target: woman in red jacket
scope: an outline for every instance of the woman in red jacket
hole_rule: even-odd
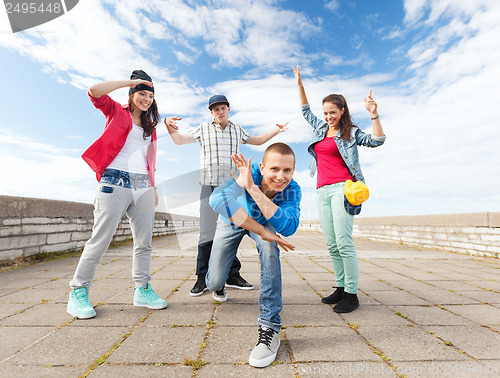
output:
[[[154,89],[151,77],[141,70],[134,70],[129,80],[103,82],[89,87],[89,96],[95,107],[103,112],[106,119],[105,131],[84,153],[82,157],[96,173],[99,184],[94,203],[94,225],[91,239],[87,241],[73,278],[70,283],[71,290],[66,311],[76,318],[90,318],[97,315],[88,298],[88,292],[99,264],[110,243],[122,216],[126,214],[129,219],[134,241],[132,274],[135,282],[134,297],[134,305],[156,309],[166,308],[167,303],[154,292],[149,283],[150,279],[151,245],[155,208],[158,202],[154,179],[156,152],[156,126],[160,118],[154,95]],[[107,96],[111,91],[130,86],[128,105],[122,105]]]

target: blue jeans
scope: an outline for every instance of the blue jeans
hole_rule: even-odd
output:
[[[343,287],[347,293],[356,294],[358,291],[358,283],[359,279],[358,268],[358,260],[352,236],[354,217],[345,210],[344,205],[344,189],[345,181],[333,184],[324,186],[317,189],[317,197],[318,209],[320,221],[333,265],[337,287]]]
[[[266,326],[279,332],[281,328],[281,320],[279,314],[282,308],[282,292],[281,269],[279,253],[279,249],[277,243],[264,241],[260,236],[256,234],[237,226],[229,224],[221,220],[217,225],[217,228],[210,258],[208,272],[206,278],[207,288],[212,291],[216,291],[223,288],[228,277],[231,266],[243,237],[247,234],[255,241],[259,255],[261,266],[259,307],[260,313],[257,324]],[[275,232],[274,228],[268,223],[263,226],[272,232]]]

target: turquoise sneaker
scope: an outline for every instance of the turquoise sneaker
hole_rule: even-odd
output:
[[[150,309],[163,309],[167,307],[167,302],[159,297],[152,289],[150,283],[148,283],[147,288],[139,287],[134,289],[134,305],[141,307],[146,307]]]
[[[87,287],[81,287],[76,289],[71,290],[67,306],[67,312],[74,317],[81,319],[86,319],[91,318],[96,316],[96,313],[94,309],[91,305],[88,296]]]

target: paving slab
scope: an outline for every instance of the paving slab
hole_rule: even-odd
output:
[[[281,316],[283,325],[288,327],[301,326],[307,326],[311,327],[318,326],[330,326],[334,325],[339,326],[345,325],[345,323],[339,315],[333,311],[331,306],[318,301],[318,304],[301,304],[297,305],[293,304],[284,305],[283,309],[280,315]]]
[[[495,292],[484,290],[480,290],[482,291],[462,291],[460,294],[465,297],[476,300],[482,302],[492,304],[500,304],[500,292]]]
[[[206,327],[180,327],[174,328],[151,326],[141,326],[136,328],[133,332],[107,360],[110,363],[160,364],[177,363],[183,363],[185,359],[196,360],[206,331]]]
[[[19,312],[27,309],[33,306],[34,305],[28,304],[16,303],[12,304],[8,303],[1,303],[1,300],[0,302],[0,325],[2,322],[2,320]]]
[[[375,279],[363,279],[361,276],[359,284],[359,289],[366,291],[370,290],[371,291],[393,291],[398,290],[398,288],[387,283],[386,282]]]
[[[268,367],[264,369],[257,369],[247,364],[209,364],[205,366],[196,374],[196,378],[205,378],[214,377],[218,378],[223,377],[244,377],[253,378],[257,376],[264,378],[287,377],[293,377],[293,368],[291,364],[280,362]]]
[[[252,326],[220,326],[216,325],[210,330],[210,334],[206,340],[206,346],[203,352],[201,359],[212,364],[218,363],[227,364],[237,364],[248,363],[248,358],[258,339],[258,328],[256,324]],[[286,344],[282,338],[276,359],[279,361],[291,361],[288,353]]]
[[[366,290],[365,293],[377,301],[384,305],[427,305],[431,304],[431,303],[419,297],[408,292],[402,290],[392,291],[376,291]]]
[[[21,312],[0,321],[0,325],[15,326],[27,326],[50,327],[57,327],[71,320],[73,318],[66,311],[66,304],[60,304],[42,303],[44,304],[35,305]]]
[[[227,303],[221,303],[217,308],[214,321],[218,324],[222,324],[230,326],[257,326],[257,319],[259,315],[259,304],[240,304],[236,306],[232,305],[227,305]],[[283,312],[279,315],[283,316]]]
[[[148,316],[144,323],[147,326],[162,326],[166,327],[185,326],[206,326],[208,320],[210,320],[215,311],[216,305],[212,303],[196,304],[185,304],[176,302],[174,303],[169,303],[167,308],[163,310],[153,310],[152,314]]]
[[[490,378],[496,375],[494,370],[498,371],[498,367],[492,366],[476,361],[443,361],[401,362],[396,362],[398,373],[403,375],[408,378],[413,377],[459,377]]]
[[[380,348],[384,355],[394,361],[409,361],[432,360],[437,357],[441,360],[467,360],[467,357],[434,336],[422,327],[416,326],[369,326],[361,324],[358,328],[359,333],[368,340],[371,344]]]
[[[500,309],[494,307],[486,304],[477,304],[479,305],[447,306],[446,307],[450,312],[456,313],[465,318],[472,320],[481,324],[490,325],[500,325]]]
[[[427,283],[415,280],[392,280],[386,282],[391,288],[403,290],[408,291],[426,291],[439,290],[441,289]]]
[[[136,325],[151,314],[150,313],[160,312],[164,310],[152,310],[142,307],[136,307],[131,304],[122,305],[118,304],[109,305],[105,304],[100,304],[95,307],[96,315],[94,318],[88,319],[78,319],[68,325],[70,327],[91,327],[95,326],[106,327],[117,327],[121,326],[132,327]],[[70,314],[66,313],[66,321],[72,319]]]
[[[289,341],[289,346],[293,354],[294,360],[298,362],[318,361],[322,362],[329,361],[369,361],[378,358],[364,341],[356,332],[347,326],[341,326],[339,327],[307,327],[301,328],[287,327],[285,331],[286,336]]]
[[[65,296],[65,292],[60,289],[38,289],[35,287],[28,287],[23,289],[2,297],[1,300],[2,303],[15,303],[36,304],[51,300],[56,300]],[[67,289],[69,293],[69,288],[67,288]]]
[[[89,364],[96,360],[109,350],[110,350],[117,340],[120,340],[123,335],[131,331],[131,328],[121,327],[64,327],[53,331],[44,338],[38,340],[35,344],[15,355],[10,359],[10,363],[15,364],[62,365],[69,364]]]
[[[166,377],[187,378],[191,378],[193,375],[193,370],[190,366],[178,365],[171,365],[158,363],[160,364],[143,364],[139,365],[133,364],[105,364],[101,365],[92,371],[88,376],[93,378],[98,377]]]
[[[16,292],[22,289],[32,288],[48,282],[49,279],[45,278],[31,278],[21,277],[19,275],[15,276],[12,276],[8,279],[1,279],[0,284],[3,290],[11,289],[11,292]],[[59,280],[56,277],[55,280]]]
[[[301,304],[305,303],[310,304],[316,304],[320,298],[314,291],[313,288],[304,281],[293,281],[284,286],[282,292],[283,304]]]
[[[426,327],[426,329],[433,332],[441,338],[451,342],[455,346],[459,348],[474,358],[479,359],[500,359],[500,335],[499,333],[484,327],[477,325],[471,326],[434,326]]]
[[[464,281],[450,280],[427,280],[426,282],[431,284],[434,286],[447,290],[451,290],[455,292],[459,293],[463,291],[477,291],[484,290],[479,287],[474,286]]]
[[[317,281],[323,281],[334,282],[335,278],[334,274],[333,273],[325,272],[324,270],[321,272],[309,272],[299,271],[300,275],[310,282],[312,280]]]
[[[362,361],[350,362],[334,361],[336,362],[329,362],[319,363],[315,362],[305,363],[298,363],[291,366],[290,371],[293,373],[299,374],[302,377],[334,376],[344,376],[367,377],[371,378],[376,377],[396,377],[396,374],[392,368],[387,364],[383,362]]]
[[[259,310],[260,265],[255,247],[249,238],[244,238],[239,255],[242,266],[241,275],[256,287],[250,291],[228,289],[228,302],[215,303],[209,291],[198,297],[191,297],[189,292],[195,282],[197,232],[153,239],[152,286],[169,304],[164,311],[133,307],[132,246],[126,245],[111,249],[104,257],[90,291],[90,299],[98,314],[94,319],[74,320],[66,311],[70,281],[78,262],[77,256],[0,273],[0,375],[11,377],[40,377],[78,376],[87,372],[95,360],[103,357],[103,363],[90,372],[90,376],[164,376],[168,377],[277,376],[351,375],[356,376],[396,376],[395,369],[406,376],[436,376],[435,369],[443,376],[450,365],[475,372],[474,377],[498,375],[500,335],[500,285],[498,260],[361,240],[355,240],[360,261],[360,307],[350,314],[334,314],[331,305],[322,304],[320,299],[332,292],[335,284],[332,265],[321,233],[298,232],[292,240],[299,247],[294,252],[282,254],[283,299],[281,345],[276,363],[265,369],[256,369],[248,365],[248,357],[258,338],[256,322]],[[478,370],[490,366],[492,375]],[[201,362],[196,371],[190,366]],[[379,357],[384,354],[389,363]]]
[[[467,304],[479,304],[479,301],[470,296],[463,296],[458,293],[443,289],[436,289],[434,290],[426,290],[422,291],[416,290],[409,290],[408,292],[433,304],[440,305]]]
[[[473,322],[461,316],[458,316],[451,312],[446,310],[446,309],[435,306],[391,306],[391,309],[407,317],[408,320],[420,325],[462,325],[466,326],[475,324]]]
[[[45,327],[0,327],[0,337],[2,345],[0,349],[0,367],[6,366],[2,364],[2,363],[13,358],[18,353],[29,347],[38,341],[41,340],[49,335],[53,332],[53,328]]]
[[[2,366],[2,376],[12,378],[25,378],[29,377],[44,378],[54,378],[73,377],[77,377],[86,372],[88,368],[87,365],[78,365],[70,364],[67,366],[50,366],[28,365],[10,365]]]
[[[395,325],[406,326],[409,322],[409,321],[398,315],[392,309],[385,306],[363,306],[361,305],[357,310],[350,313],[338,314],[338,315],[345,323],[369,325],[378,325],[382,326],[389,325]]]

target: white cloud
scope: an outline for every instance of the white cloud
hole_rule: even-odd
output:
[[[324,6],[326,10],[334,11],[338,9],[339,5],[339,4],[338,0],[333,0],[331,1],[327,1]]]
[[[80,157],[78,153],[44,144],[10,131],[0,128],[0,165],[5,179],[0,181],[0,193],[8,195],[67,200],[83,202],[92,202],[95,189],[95,182],[88,180],[90,169]]]
[[[201,38],[205,43],[205,52],[217,58],[220,65],[232,67],[241,67],[247,65],[252,65],[267,69],[276,70],[276,66],[291,65],[303,52],[303,48],[298,42],[300,38],[319,31],[319,27],[309,20],[304,14],[278,8],[272,1],[229,1],[213,4],[209,7],[204,5],[190,6],[178,0],[153,2],[170,28],[177,31],[179,39],[186,39],[190,41]]]
[[[276,74],[299,58],[303,63],[303,78],[313,111],[321,117],[321,99],[330,92],[343,93],[347,98],[352,115],[362,128],[371,127],[362,101],[371,87],[376,97],[388,142],[376,149],[360,148],[361,163],[372,196],[364,207],[363,216],[498,210],[499,195],[488,187],[499,188],[500,180],[496,167],[500,159],[500,136],[496,126],[500,117],[496,91],[500,86],[500,6],[494,1],[458,2],[450,0],[405,1],[405,26],[394,30],[392,38],[417,32],[418,36],[406,50],[408,82],[397,85],[398,73],[374,73],[346,78],[336,75],[316,77],[313,63],[322,60],[340,65],[357,64],[367,57],[352,62],[318,53],[305,56],[302,38],[321,32],[320,23],[309,19],[303,14],[284,10],[271,1],[228,1],[213,9],[190,2],[152,0],[148,2],[134,1],[127,2],[87,0],[78,4],[78,10],[34,30],[11,35],[6,32],[0,39],[0,46],[12,49],[42,64],[47,72],[82,90],[98,80],[128,77],[131,66],[143,68],[154,78],[161,113],[188,116],[180,123],[183,130],[207,119],[206,101],[210,93],[227,93],[231,103],[231,118],[258,134],[269,130],[277,122],[290,121],[289,130],[272,141],[282,140],[289,143],[308,142],[312,131],[300,114],[297,93],[291,69],[282,74]],[[2,181],[1,193],[42,196],[90,201],[93,196],[93,183],[88,180],[89,170],[78,154],[34,141],[13,133],[0,131],[0,163],[12,181]],[[221,65],[239,67],[247,64],[254,68],[238,80],[223,81],[210,88],[201,87],[167,69],[179,63],[194,64],[204,52],[219,59]],[[167,39],[175,54],[163,59],[152,50],[153,42]],[[161,160],[176,163],[188,159],[173,148],[160,150]],[[308,193],[313,193],[315,180],[308,178],[308,171],[300,171],[294,175]],[[307,194],[302,208],[315,209],[315,198]],[[168,138],[162,124],[158,130],[160,138]],[[161,176],[168,177],[166,170],[157,172]],[[198,51],[199,41],[204,43]]]

